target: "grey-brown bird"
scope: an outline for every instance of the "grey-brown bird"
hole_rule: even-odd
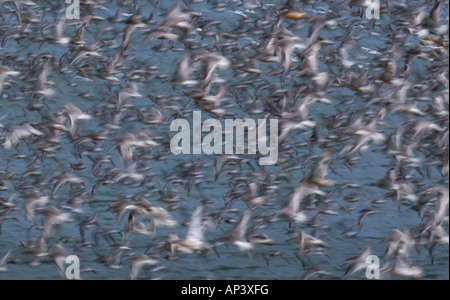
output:
[[[130,278],[131,280],[135,280],[138,278],[140,270],[144,267],[147,266],[153,266],[157,264],[157,260],[151,258],[147,255],[143,254],[138,254],[140,255],[135,255],[130,258],[131,259],[130,274]]]
[[[276,216],[280,217],[285,218],[291,222],[293,221],[296,223],[302,223],[307,220],[307,216],[304,212],[300,210],[301,201],[306,197],[313,194],[324,195],[324,193],[316,186],[306,182],[301,182],[294,190],[291,194],[287,203],[284,208],[276,213]]]
[[[188,229],[185,238],[180,241],[179,244],[181,246],[193,250],[206,250],[211,248],[211,245],[204,241],[204,232],[206,224],[203,222],[204,206],[203,204],[195,209],[192,215],[188,224]]]
[[[8,270],[7,266],[6,265],[9,261],[11,258],[12,252],[14,251],[10,250],[1,258],[0,259],[0,272],[7,272]]]
[[[346,263],[348,266],[343,278],[345,280],[349,278],[353,275],[367,267],[366,261],[367,257],[371,255],[371,248],[367,246],[361,252],[358,256],[352,257],[347,260]]]
[[[6,80],[8,76],[16,76],[20,75],[20,72],[14,71],[9,68],[4,66],[0,66],[0,99],[2,96],[5,84],[5,80]]]
[[[154,147],[159,144],[153,140],[150,136],[143,132],[139,132],[135,135],[129,134],[119,137],[115,139],[117,148],[119,152],[121,159],[125,167],[133,158],[133,150],[137,148],[145,148]]]
[[[37,208],[39,208],[43,207],[50,202],[50,197],[44,194],[37,190],[34,190],[29,193],[24,195],[25,200],[26,198],[25,207],[25,212],[29,220],[33,223],[35,222],[35,212]]]
[[[42,235],[44,239],[48,240],[51,236],[54,226],[60,224],[69,222],[73,222],[73,220],[70,214],[61,212],[60,210],[54,207],[43,210],[42,211],[42,215],[43,213],[45,217],[43,223],[43,235]]]
[[[44,133],[34,128],[34,127],[27,123],[24,123],[26,124],[16,126],[10,129],[9,133],[6,138],[4,144],[4,149],[7,151],[11,150],[11,148],[16,146],[19,142],[20,140],[25,139],[31,136],[40,136],[44,135]]]
[[[250,254],[254,247],[252,243],[248,240],[247,235],[247,230],[248,224],[252,215],[253,211],[252,209],[247,209],[242,215],[240,219],[236,224],[229,232],[222,236],[222,240],[232,245],[236,246],[239,250],[244,251],[248,251]]]

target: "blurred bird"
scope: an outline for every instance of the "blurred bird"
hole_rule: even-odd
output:
[[[324,276],[331,275],[331,273],[327,271],[321,269],[318,265],[314,265],[314,266],[305,268],[305,272],[302,276],[301,280],[306,280],[314,276]]]
[[[46,215],[45,216],[43,223],[43,235],[42,235],[45,240],[49,239],[51,236],[52,231],[55,225],[63,223],[72,222],[73,222],[73,220],[70,215],[71,214],[66,213],[62,213],[59,209],[58,209],[54,207],[43,210],[42,209],[42,214]]]
[[[222,240],[232,245],[236,246],[239,250],[243,251],[247,251],[250,255],[254,247],[252,243],[250,243],[247,237],[247,230],[248,224],[252,215],[253,211],[252,209],[247,209],[242,215],[240,219],[232,229],[226,234],[222,236]]]
[[[49,253],[49,257],[52,258],[60,274],[63,278],[66,278],[65,267],[65,262],[66,258],[68,255],[67,251],[64,247],[61,242],[59,242],[53,246],[54,250],[53,252]]]
[[[21,139],[25,139],[31,136],[41,136],[45,134],[36,129],[29,124],[25,123],[26,124],[16,126],[10,129],[10,131],[4,142],[4,149],[7,151],[11,150],[11,148],[16,146],[19,142]]]
[[[43,194],[39,191],[37,190],[33,190],[33,191],[23,196],[26,200],[27,198],[25,205],[25,211],[27,216],[29,220],[33,223],[35,222],[35,211],[37,207],[42,207],[49,203],[50,199],[50,197]]]
[[[130,258],[132,262],[131,261],[130,272],[130,279],[135,281],[138,277],[141,268],[145,267],[146,266],[153,266],[157,264],[157,260],[151,258],[144,254],[139,254],[141,255],[135,255]]]
[[[290,263],[288,259],[283,256],[281,252],[277,251],[270,251],[263,254],[263,257],[265,261],[267,266],[269,267],[270,259],[270,258],[279,256],[280,257],[288,263]]]
[[[371,248],[369,247],[365,247],[358,256],[352,257],[348,259],[346,263],[348,266],[343,278],[345,280],[349,278],[353,275],[361,270],[366,269],[367,266],[366,261],[367,257],[371,255]]]
[[[204,205],[202,204],[195,209],[191,217],[188,225],[188,229],[186,235],[186,237],[179,242],[180,246],[193,250],[200,250],[202,251],[211,249],[211,245],[203,241],[204,237],[205,224],[203,221]]]
[[[58,125],[65,126],[61,127],[71,134],[72,139],[75,139],[77,137],[76,132],[77,134],[76,120],[88,120],[92,119],[92,116],[81,111],[79,108],[72,104],[67,104],[55,114],[55,120]]]
[[[281,210],[276,213],[276,216],[280,216],[289,220],[289,222],[302,223],[307,220],[307,215],[303,211],[299,211],[301,205],[301,201],[306,197],[313,194],[324,195],[323,191],[320,191],[318,187],[313,185],[306,182],[301,182],[294,190],[289,197],[289,199],[285,207]]]
[[[75,176],[71,173],[70,172],[66,172],[61,174],[56,177],[57,180],[53,187],[51,194],[53,198],[54,197],[60,188],[62,186],[68,183],[71,184],[83,184],[84,182],[82,179]]]
[[[126,166],[133,158],[133,149],[137,148],[155,147],[159,144],[149,137],[146,133],[142,132],[138,132],[136,135],[130,134],[123,136],[119,137],[115,139],[117,148],[124,166]]]
[[[13,251],[11,250],[10,250],[1,258],[0,259],[0,272],[4,272],[8,271],[8,269],[6,265],[9,261]]]
[[[9,67],[0,66],[0,99],[1,99],[5,85],[5,81],[8,76],[16,76],[20,75],[20,72],[14,71],[8,68]]]

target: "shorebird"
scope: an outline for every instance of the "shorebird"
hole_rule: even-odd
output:
[[[387,243],[387,244],[385,252],[385,258],[384,256],[385,261],[388,261],[395,256],[399,252],[402,247],[411,247],[414,243],[412,233],[410,230],[405,233],[397,229],[394,229],[392,235],[390,236],[386,239]]]
[[[410,120],[405,123],[405,125],[410,125],[411,127],[410,131],[412,134],[411,141],[415,141],[418,139],[422,139],[425,133],[429,131],[443,132],[441,131],[445,130],[438,125],[433,122],[425,120]]]
[[[301,205],[302,200],[308,196],[314,194],[321,195],[325,194],[316,186],[306,182],[301,182],[294,190],[289,197],[289,199],[286,205],[282,210],[278,211],[275,215],[279,217],[287,218],[290,222],[294,221],[296,223],[303,223],[307,221],[307,216],[304,212],[299,210]]]
[[[299,42],[301,42],[301,38],[298,37],[289,31],[285,30],[279,34],[278,39],[276,43],[280,50],[279,56],[278,60],[282,63],[283,67],[283,75],[287,75],[291,69],[292,59],[292,55],[296,49],[303,50],[307,47]]]
[[[275,241],[268,236],[268,235],[264,233],[260,234],[256,233],[249,233],[248,236],[248,240],[251,244],[256,245],[274,245],[275,243]]]
[[[102,184],[107,183],[116,183],[120,182],[123,184],[132,185],[139,184],[143,181],[145,180],[146,176],[145,174],[139,173],[138,172],[136,163],[134,163],[125,169],[118,169],[116,168],[109,171],[108,175],[112,177],[111,182],[107,181],[102,183]]]
[[[69,44],[71,40],[71,38],[63,36],[66,25],[66,21],[65,18],[60,18],[62,19],[57,20],[56,19],[54,23],[50,23],[51,25],[49,26],[54,26],[53,36],[48,40],[53,43],[57,43],[63,45]]]
[[[118,243],[112,245],[112,249],[103,257],[104,261],[109,268],[113,269],[117,269],[121,268],[121,264],[124,256],[129,254],[128,252],[132,250],[131,248],[126,245],[125,245]]]
[[[196,208],[193,213],[188,224],[187,232],[185,238],[181,239],[178,235],[169,233],[167,240],[158,244],[157,247],[164,249],[169,252],[168,259],[174,259],[177,252],[188,254],[194,253],[196,251],[200,251],[202,252],[211,250],[213,247],[208,243],[203,241],[204,237],[204,231],[207,224],[203,221],[203,217],[204,205],[202,204]]]
[[[248,224],[252,215],[253,211],[252,209],[247,209],[242,215],[240,219],[233,228],[226,234],[222,236],[222,240],[232,245],[236,246],[239,250],[244,251],[248,251],[250,256],[254,247],[252,243],[248,241],[247,234],[247,230]]]
[[[10,250],[1,258],[0,259],[0,272],[4,272],[8,271],[8,269],[6,265],[10,260],[12,258],[10,258],[13,251],[11,250]]]
[[[79,223],[79,229],[81,241],[83,243],[85,243],[85,231],[87,228],[88,227],[93,225],[96,224],[97,220],[98,212],[95,212],[93,215],[86,219],[85,219]]]
[[[49,203],[50,199],[50,197],[44,194],[37,190],[34,190],[29,193],[22,196],[26,199],[27,199],[25,203],[25,211],[27,216],[29,220],[33,223],[35,222],[35,212],[37,207],[42,207]]]
[[[289,260],[283,256],[281,252],[277,251],[270,251],[263,254],[263,257],[265,261],[267,266],[269,267],[270,259],[270,258],[279,256],[280,257],[285,261],[289,263],[290,264]]]
[[[97,176],[101,172],[101,165],[105,163],[108,163],[115,167],[115,165],[112,159],[112,156],[104,155],[95,156],[95,157],[88,155],[88,158],[93,162],[92,169],[93,174]]]
[[[301,55],[302,59],[302,62],[300,66],[300,70],[295,74],[295,77],[305,76],[314,77],[318,75],[319,71],[318,69],[319,65],[319,58],[318,54],[322,47],[326,45],[331,45],[332,43],[331,41],[318,38],[315,42],[310,45]]]
[[[48,250],[47,244],[45,239],[43,235],[39,237],[34,237],[25,242],[22,241],[21,244],[24,249],[25,252],[33,254],[38,258],[41,257],[46,257],[48,254],[47,250]]]
[[[317,160],[316,164],[312,167],[311,173],[306,179],[307,182],[320,186],[333,186],[335,183],[335,181],[326,178],[328,175],[328,171],[329,165],[332,161],[332,154],[328,151],[325,150],[317,159]]]
[[[306,233],[302,231],[301,231],[292,239],[296,239],[296,240],[299,245],[299,252],[302,253],[311,247],[315,247],[324,248],[328,246],[325,242],[318,238]]]
[[[427,228],[429,235],[429,237],[424,239],[427,244],[431,244],[428,249],[429,253],[430,253],[431,263],[434,264],[434,259],[436,247],[440,245],[448,245],[449,243],[449,234],[443,226],[439,224],[440,225],[436,225],[428,226]],[[422,241],[422,236],[424,234],[422,233],[420,237]]]
[[[155,234],[156,233],[156,229],[161,226],[173,227],[177,225],[179,223],[175,220],[174,220],[168,211],[161,207],[154,206],[150,206],[149,211],[150,218],[152,225],[152,230]]]
[[[194,86],[200,83],[196,80],[190,79],[194,71],[200,68],[200,65],[197,58],[197,53],[189,52],[183,55],[180,59],[178,63],[176,72],[174,77],[174,81],[179,83],[180,85],[185,86]]]
[[[16,76],[20,75],[20,72],[14,71],[7,67],[1,66],[0,69],[0,98],[2,96],[5,84],[5,81],[8,76]]]
[[[340,86],[344,86],[353,91],[363,93],[369,93],[373,92],[375,88],[373,84],[374,77],[369,74],[369,68],[363,69],[358,72],[353,71],[355,70],[350,70],[345,72],[340,76],[335,78]]]
[[[49,257],[52,258],[60,274],[63,278],[66,278],[65,269],[66,271],[65,260],[68,255],[67,251],[64,247],[61,242],[59,242],[53,246],[54,250],[54,251],[49,253]]]
[[[146,235],[151,235],[153,234],[156,238],[156,229],[161,226],[173,227],[178,224],[167,211],[163,208],[154,206],[149,202],[145,200],[142,200],[133,204],[126,205],[120,213],[118,218],[120,222],[126,212],[129,211],[129,215],[128,220],[126,224],[124,232],[124,236],[132,233],[136,233]],[[152,226],[150,232],[143,222],[139,222],[135,224],[134,217],[135,213],[137,215],[149,215]]]
[[[31,136],[42,136],[45,134],[44,133],[34,128],[34,127],[27,123],[24,123],[26,124],[16,126],[10,129],[10,131],[5,140],[4,145],[4,149],[7,151],[11,150],[11,148],[16,146],[19,142],[21,139],[25,139]]]
[[[230,64],[229,59],[223,56],[209,53],[205,54],[198,54],[198,58],[204,65],[204,72],[202,76],[199,89],[205,94],[209,94],[211,87],[213,83],[223,83],[224,81],[217,77],[217,69],[225,69],[229,68]]]
[[[350,43],[346,42],[342,42],[340,46],[338,48],[339,62],[343,67],[347,69],[352,67],[355,63],[356,62],[352,61],[349,55],[348,51],[351,47]]]
[[[448,223],[449,199],[449,190],[448,188],[440,187],[434,187],[426,191],[426,193],[435,193],[436,195],[435,207],[434,216],[434,224],[439,225],[444,224],[442,223],[446,222]]]
[[[335,19],[328,19],[328,20],[320,16],[316,17],[314,17],[309,20],[312,24],[309,29],[307,42],[306,44],[306,48],[313,44],[315,42],[316,42],[319,37],[319,33],[322,28],[326,26],[328,27],[331,26],[335,26],[337,22]]]
[[[81,111],[79,108],[72,104],[68,104],[65,106],[56,113],[54,117],[56,124],[53,125],[53,128],[57,128],[64,131],[68,131],[71,135],[72,139],[75,139],[77,136],[76,132],[77,134],[76,120],[88,120],[92,119],[92,116]]]
[[[283,67],[283,74],[284,76],[288,74],[291,68],[292,60],[292,54],[297,50],[304,50],[306,45],[299,43],[303,40],[287,29],[283,28],[283,29],[276,32],[274,34],[265,44],[259,51],[260,52],[256,57],[257,60],[264,62],[272,62],[281,63]],[[277,74],[277,72],[273,74]]]
[[[118,213],[117,219],[118,223],[121,223],[125,216],[129,213],[129,214],[138,215],[148,215],[152,206],[152,205],[149,201],[142,199],[143,200],[128,202],[123,200],[119,200],[109,205],[110,211],[116,213]]]
[[[368,216],[376,213],[378,211],[367,209],[364,209],[360,210],[360,217],[359,215],[357,226],[358,230],[362,230],[360,229],[362,228],[364,219]]]
[[[61,224],[64,223],[72,222],[74,221],[69,213],[63,213],[58,209],[54,207],[46,209],[45,209],[40,212],[45,216],[43,223],[43,233],[42,235],[45,240],[48,240],[51,236],[52,231],[55,225]]]
[[[420,268],[415,266],[411,266],[409,262],[409,252],[410,248],[414,245],[414,240],[408,240],[403,244],[399,244],[396,253],[396,259],[393,267],[391,271],[393,275],[398,276],[410,277],[419,278],[423,276],[423,272]]]
[[[68,65],[67,69],[74,65],[79,65],[81,60],[91,57],[101,57],[101,55],[98,51],[84,50],[80,50],[72,59]]]
[[[125,101],[130,98],[141,98],[142,96],[138,91],[138,86],[134,83],[128,83],[126,88],[121,89],[118,93],[116,108],[119,112],[123,106]]]
[[[126,51],[127,50],[131,40],[131,36],[134,31],[138,28],[145,28],[148,26],[144,23],[139,23],[141,22],[137,23],[129,24],[126,28],[124,32],[124,35],[122,45],[122,51]]]
[[[5,208],[0,207],[0,236],[2,233],[2,229],[3,225],[6,220],[12,219],[17,221],[17,219],[12,216],[11,213],[12,211],[17,210],[19,210],[14,206],[9,206]],[[2,205],[5,203],[1,203],[0,201],[0,205]]]
[[[418,200],[418,197],[415,192],[412,185],[408,183],[404,182],[399,182],[401,183],[397,183],[391,188],[392,192],[385,195],[386,196],[393,196],[395,202],[398,208],[403,200],[407,200],[413,203],[414,204],[416,204]]]
[[[308,260],[307,262],[308,255],[317,255],[322,254],[322,250],[327,247],[327,244],[322,240],[307,233],[303,231],[294,234],[294,237],[290,240],[294,240],[298,243],[298,248],[296,254],[297,257],[305,268],[308,264]]]
[[[347,143],[343,148],[339,154],[347,156],[347,161],[351,162],[351,159],[357,154],[368,149],[368,144],[372,141],[378,144],[384,142],[386,138],[384,134],[377,131],[377,125],[380,120],[377,117],[370,122],[370,123],[365,125],[361,124],[361,127],[354,131],[349,133],[357,137],[357,139],[351,142]]]
[[[42,65],[40,73],[39,73],[34,85],[35,93],[42,96],[47,97],[53,96],[55,94],[55,90],[50,87],[55,85],[55,82],[48,80],[48,78],[50,71],[50,64],[53,59],[54,58],[50,55],[45,54],[40,56],[40,60],[43,61],[41,64]]]
[[[362,17],[364,12],[364,9],[368,8],[371,4],[371,1],[365,0],[345,0],[345,4],[346,3],[351,7],[353,7],[354,6],[359,8],[360,12],[360,16]]]
[[[138,277],[141,268],[145,267],[146,266],[153,266],[157,264],[157,260],[151,258],[147,255],[143,254],[138,254],[140,255],[135,255],[130,258],[132,262],[131,261],[130,272],[130,279],[135,281]]]
[[[260,205],[266,202],[264,195],[262,195],[262,189],[261,184],[256,181],[253,181],[248,184],[248,190],[244,194],[240,195],[243,201],[246,202],[252,203],[254,205]]]
[[[397,276],[406,277],[420,278],[424,275],[422,269],[416,266],[411,266],[409,262],[405,257],[399,256],[398,256],[393,267],[391,271],[393,275]]]
[[[224,155],[218,155],[215,157],[214,172],[214,177],[216,182],[220,177],[221,177],[226,174],[233,174],[237,173],[237,171],[233,169],[229,168],[228,169],[225,167],[232,165],[237,165],[241,159],[237,156],[229,155],[222,154]]]
[[[203,241],[204,236],[205,224],[203,220],[204,205],[202,204],[196,208],[193,213],[191,217],[188,225],[188,229],[185,238],[179,241],[179,245],[188,249],[193,250],[201,250],[199,251],[209,250],[211,247],[211,245]]]
[[[308,19],[309,17],[307,14],[301,11],[288,11],[281,14],[281,17],[288,20],[299,20]]]
[[[165,18],[159,22],[160,25],[174,28],[183,29],[188,29],[192,28],[192,24],[188,22],[192,17],[196,16],[200,16],[199,13],[192,11],[181,11],[180,6],[178,3],[174,5],[173,5],[171,9],[167,10],[165,13]]]
[[[197,106],[205,111],[212,113],[213,115],[220,116],[225,114],[226,110],[218,108],[225,96],[228,88],[226,84],[224,84],[219,87],[214,95],[204,95],[203,92],[195,92],[194,95],[191,95],[196,101]]]
[[[390,260],[395,257],[392,267],[388,268],[394,276],[411,277],[418,278],[422,277],[423,272],[420,268],[416,267],[410,265],[409,260],[409,252],[411,248],[415,246],[415,241],[412,235],[412,231],[403,232],[397,229],[393,229],[393,234],[386,239],[387,243],[385,254],[385,265],[389,264]]]
[[[282,7],[280,7],[281,12],[280,16],[285,19],[290,20],[298,20],[309,19],[309,17],[303,10],[297,1],[288,0]]]
[[[53,187],[51,194],[52,197],[54,197],[60,188],[62,186],[68,183],[69,184],[84,184],[84,181],[80,178],[75,176],[70,172],[66,172],[61,174],[56,177],[57,180]]]
[[[70,42],[72,43],[70,44],[81,45],[85,45],[87,42],[84,40],[83,39],[84,33],[85,35],[86,28],[88,25],[88,23],[82,22],[78,25],[75,34],[72,38]],[[92,16],[91,19],[93,18]],[[90,23],[90,20],[89,21]]]
[[[331,272],[326,271],[322,269],[317,265],[313,265],[315,266],[305,268],[305,272],[302,276],[301,280],[306,280],[314,276],[326,276],[331,275]]]
[[[159,144],[156,142],[145,133],[143,132],[139,132],[135,135],[131,134],[130,133],[124,136],[119,137],[115,139],[117,148],[119,152],[119,154],[124,166],[126,166],[133,158],[133,150],[136,148],[143,148],[154,147]]]
[[[361,270],[366,269],[367,266],[366,261],[367,257],[371,255],[371,248],[369,247],[365,247],[358,256],[352,257],[347,260],[346,264],[348,265],[347,269],[343,278],[345,280]]]

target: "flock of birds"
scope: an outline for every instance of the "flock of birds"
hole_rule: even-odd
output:
[[[44,262],[53,261],[63,277],[65,256],[85,252],[96,261],[89,265],[81,261],[81,273],[96,273],[97,263],[115,269],[128,266],[131,278],[156,278],[164,272],[163,260],[176,261],[190,255],[222,256],[225,251],[248,253],[249,259],[262,254],[269,269],[277,256],[280,264],[297,264],[302,278],[362,278],[368,254],[382,257],[381,276],[424,277],[424,272],[411,258],[414,252],[427,251],[433,264],[437,247],[448,247],[449,199],[448,181],[449,163],[448,1],[380,0],[381,20],[365,19],[366,1],[285,0],[269,1],[260,0],[110,1],[80,1],[80,19],[65,20],[66,4],[27,0],[0,1],[0,272],[7,272],[15,264],[26,263],[37,269]],[[256,155],[175,156],[170,153],[170,121],[179,118],[189,119],[195,109],[215,118],[279,118],[279,160],[275,166],[259,167]],[[373,253],[371,245],[357,249],[347,249],[347,262],[336,270],[324,264],[332,251],[327,235],[334,218],[341,217],[358,222],[340,233],[343,238],[357,240],[366,219],[388,211],[394,214],[413,210],[410,228],[398,223],[387,237],[376,242],[385,243],[385,253]],[[386,175],[370,183],[370,192],[359,182],[343,182],[340,175],[361,168],[365,174],[382,164]],[[22,227],[21,244],[12,244],[2,239],[7,232]],[[288,260],[289,253],[279,250],[279,244],[289,244],[298,261]],[[367,162],[369,154],[381,161]]]

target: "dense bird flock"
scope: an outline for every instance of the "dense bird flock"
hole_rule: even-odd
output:
[[[65,256],[73,254],[81,256],[81,277],[111,279],[118,270],[126,270],[132,279],[159,278],[188,258],[200,264],[241,256],[265,267],[258,270],[298,268],[297,278],[363,278],[368,254],[381,257],[381,278],[422,277],[427,275],[414,259],[426,255],[428,265],[435,263],[437,253],[448,256],[449,190],[448,1],[381,0],[380,19],[367,19],[365,1],[286,0],[80,1],[80,19],[67,19],[65,1],[0,0],[0,278],[6,278],[17,265],[25,265],[42,279],[55,274],[38,272],[51,261],[65,277]],[[212,118],[279,119],[279,159],[275,166],[259,166],[258,155],[173,155],[170,150],[170,122],[178,118],[190,119],[195,109]],[[184,278],[268,278],[237,267],[234,277],[204,266],[209,272]],[[389,231],[378,229],[385,215],[394,222]],[[337,239],[357,246],[336,248],[329,246]],[[348,259],[335,263],[336,251]],[[375,237],[369,241],[361,233],[369,226],[366,233]],[[398,215],[409,213],[407,225]],[[372,251],[381,243],[385,253]]]

